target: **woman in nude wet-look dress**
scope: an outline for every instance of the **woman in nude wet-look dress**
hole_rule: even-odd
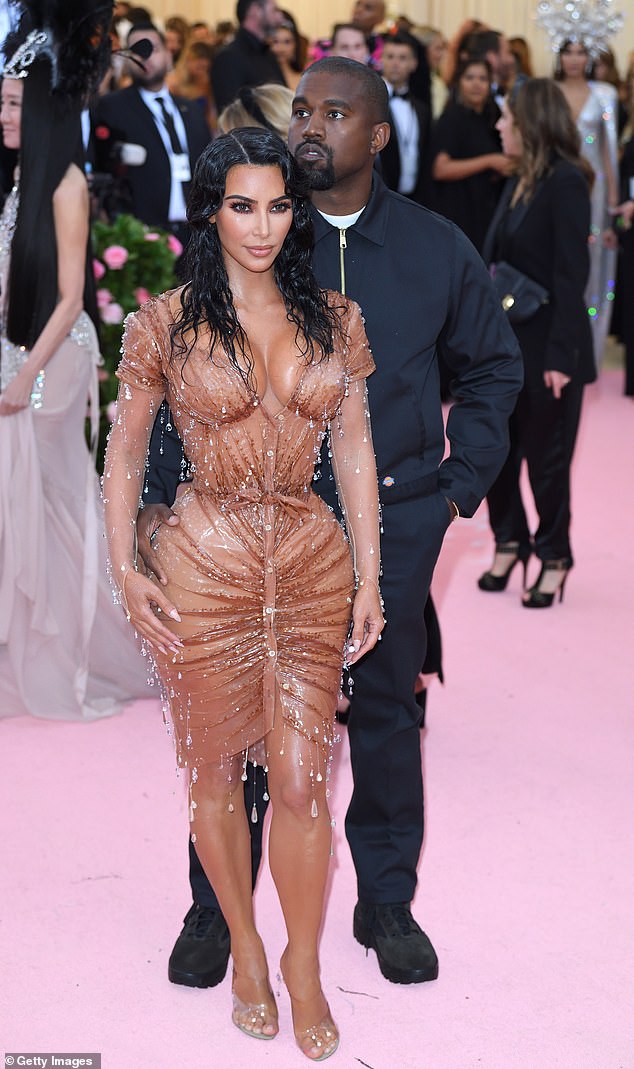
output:
[[[307,1058],[320,1061],[335,1051],[339,1037],[319,982],[318,942],[332,833],[326,798],[327,765],[344,652],[351,662],[373,647],[383,626],[379,589],[379,543],[377,487],[364,380],[374,367],[358,307],[338,293],[319,291],[310,271],[312,236],[307,203],[300,194],[294,162],[280,139],[270,132],[244,128],[221,137],[203,153],[196,170],[190,200],[192,281],[155,299],[128,320],[119,375],[121,382],[118,416],[106,457],[105,496],[113,573],[132,624],[151,644],[170,705],[180,763],[190,768],[191,812],[196,848],[229,924],[233,959],[233,1022],[243,1031],[262,1039],[274,1038],[279,1027],[264,949],[252,915],[250,839],[239,787],[251,760],[266,762],[272,806],[269,857],[289,936],[280,967],[290,992],[296,1041]],[[167,586],[135,570],[134,531],[149,435],[155,411],[165,396],[194,471],[192,487],[177,502],[178,527],[161,526],[154,543]],[[330,510],[311,489],[315,459],[328,432],[351,545]]]

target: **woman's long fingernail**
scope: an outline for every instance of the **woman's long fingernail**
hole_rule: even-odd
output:
[[[168,616],[177,622],[181,622],[181,618],[176,609],[172,609],[169,613]]]

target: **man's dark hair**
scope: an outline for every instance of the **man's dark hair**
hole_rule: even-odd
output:
[[[334,45],[335,40],[338,33],[343,30],[350,30],[361,35],[364,39],[369,51],[369,41],[367,36],[361,28],[351,23],[336,23],[333,28],[331,38],[331,45]]]
[[[150,21],[145,21],[131,26],[127,36],[127,43],[129,43],[130,36],[133,34],[154,33],[159,37],[163,44],[165,44],[165,36],[159,28]]]
[[[481,30],[473,33],[468,36],[464,43],[463,50],[468,56],[484,56],[490,52],[499,53],[500,47],[501,31],[491,30]]]
[[[346,76],[352,80],[356,81],[368,105],[373,123],[389,122],[389,98],[387,88],[383,80],[376,72],[365,65],[354,60],[343,57],[325,57],[310,65],[305,72],[303,77],[307,77],[313,73],[320,73]]]
[[[152,15],[148,8],[137,6],[130,7],[127,13],[127,18],[135,28],[137,24],[151,22],[152,18]]]
[[[239,24],[242,25],[251,7],[255,5],[259,6],[263,6],[263,0],[238,0],[236,7],[236,18]]]
[[[406,32],[400,31],[393,34],[386,35],[384,39],[384,48],[390,44],[405,46],[409,47],[409,48],[416,59],[418,59],[418,53],[415,39],[409,34]]]

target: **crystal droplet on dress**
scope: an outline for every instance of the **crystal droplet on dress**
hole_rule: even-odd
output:
[[[365,503],[364,485],[371,458],[358,450],[358,404],[342,406],[342,376],[350,397],[365,400],[362,380],[372,369],[356,307],[351,306],[343,321],[349,349],[344,355],[338,341],[330,360],[310,366],[299,403],[288,404],[282,423],[273,419],[256,397],[247,397],[240,380],[222,358],[212,360],[201,341],[190,353],[204,386],[205,408],[200,417],[197,391],[166,358],[174,316],[168,294],[129,317],[120,374],[122,399],[134,402],[140,389],[150,390],[153,399],[166,394],[173,404],[172,417],[188,456],[193,483],[180,500],[187,515],[187,530],[209,549],[193,558],[182,550],[177,529],[165,529],[160,539],[180,588],[207,594],[210,604],[221,603],[232,642],[220,650],[205,634],[213,612],[184,597],[183,609],[199,617],[195,639],[177,658],[158,656],[162,679],[167,690],[180,763],[195,765],[235,756],[238,767],[232,778],[247,783],[248,750],[243,762],[237,756],[270,731],[277,691],[296,662],[306,683],[284,692],[281,714],[284,729],[307,740],[299,771],[323,768],[333,741],[332,713],[341,671],[341,656],[351,601],[351,552],[337,524],[310,490],[319,446],[331,424],[330,448],[350,493],[346,511],[353,526],[358,512],[363,513],[363,530],[356,531],[358,547],[377,540],[372,510]],[[319,600],[319,622],[315,629],[300,608],[308,596]],[[306,534],[302,540],[285,537],[301,523]],[[276,743],[281,756],[285,755],[285,733]],[[282,615],[261,610],[289,605]],[[316,799],[310,808],[313,819],[321,816]],[[120,443],[125,444],[125,426],[118,423]],[[236,804],[225,795],[229,813]],[[291,760],[299,762],[294,744]],[[140,494],[145,470],[138,477]],[[132,496],[126,480],[126,500]]]
[[[251,822],[254,824],[258,823],[258,814],[255,802],[253,804],[251,814]]]

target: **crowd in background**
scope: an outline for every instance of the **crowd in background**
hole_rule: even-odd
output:
[[[148,8],[116,3],[113,27],[113,63],[101,89],[105,97],[134,86],[167,91],[166,106],[175,100],[187,129],[180,130],[182,141],[192,136],[198,147],[188,146],[192,166],[206,136],[213,138],[235,124],[270,125],[284,137],[292,99],[304,68],[325,55],[341,55],[367,64],[383,75],[389,89],[392,136],[379,165],[386,185],[456,222],[480,251],[506,179],[515,165],[503,152],[496,127],[504,94],[534,74],[530,47],[523,37],[508,37],[476,20],[467,20],[448,41],[435,27],[416,25],[403,15],[387,23],[381,0],[358,1],[327,34],[312,42],[303,34],[291,12],[278,8],[272,0],[239,0],[235,22],[190,22],[176,14],[160,22]],[[591,57],[573,43],[553,58],[553,76],[565,92],[582,138],[582,148],[598,176],[601,192],[596,189],[590,237],[593,267],[586,298],[592,322],[597,366],[601,364],[608,328],[626,343],[626,394],[634,395],[634,323],[619,296],[615,258],[620,238],[619,276],[630,278],[632,251],[628,216],[619,216],[614,207],[630,198],[630,164],[634,131],[634,51],[624,72],[620,72],[611,49]],[[140,140],[139,131],[117,122],[107,99],[93,109],[96,132],[96,168],[114,173],[120,200],[110,203],[110,210],[129,210],[151,225],[163,225],[186,239],[184,202],[174,213],[173,195],[168,210],[157,211],[158,199],[145,191],[163,180],[150,147],[148,166],[136,169],[133,157],[121,158],[119,145]],[[163,40],[164,61],[157,77],[147,79],[134,64],[116,54],[154,25]],[[567,53],[580,49],[581,92],[587,84],[607,87],[597,96],[598,128],[594,130],[595,116],[575,107],[575,76],[569,81]],[[184,147],[161,127],[168,149]]]
[[[85,719],[110,714],[113,703],[147,693],[144,666],[109,597],[93,456],[83,443],[86,397],[96,426],[100,321],[120,331],[128,318],[103,486],[113,579],[128,620],[164,657],[160,669],[200,802],[203,828],[190,836],[191,906],[167,966],[171,982],[214,987],[234,960],[256,948],[255,977],[238,962],[233,978],[234,1025],[255,1038],[274,1038],[277,1012],[251,913],[251,826],[260,824],[255,790],[268,803],[267,766],[258,781],[246,730],[235,749],[203,751],[210,726],[225,729],[228,707],[237,713],[257,704],[234,689],[226,638],[257,617],[267,628],[264,643],[253,650],[267,718],[277,700],[277,577],[307,575],[302,556],[285,573],[274,522],[305,529],[298,537],[304,558],[332,583],[333,565],[320,564],[305,509],[326,427],[325,407],[303,371],[286,403],[271,413],[251,374],[263,338],[263,368],[273,397],[272,353],[282,361],[284,331],[303,325],[307,372],[331,365],[314,359],[308,323],[325,301],[324,289],[342,291],[360,325],[343,335],[337,441],[353,425],[352,447],[331,444],[325,459],[365,477],[363,497],[347,513],[353,547],[365,543],[353,604],[350,662],[384,624],[378,572],[378,494],[386,519],[380,536],[386,641],[357,667],[349,722],[354,788],[346,826],[359,881],[354,937],[376,952],[381,972],[392,983],[421,983],[438,975],[437,954],[410,911],[424,827],[419,728],[423,723],[413,689],[431,672],[443,677],[431,576],[448,524],[471,516],[486,495],[495,554],[477,586],[488,594],[504,591],[516,565],[524,567],[523,606],[542,609],[560,601],[574,560],[570,541],[570,470],[586,386],[596,379],[610,326],[623,334],[627,364],[626,393],[634,395],[634,310],[624,300],[618,309],[617,255],[625,292],[634,279],[634,59],[623,84],[612,55],[574,34],[558,41],[552,78],[534,78],[528,44],[470,19],[450,40],[403,17],[386,24],[382,0],[355,0],[349,16],[311,43],[275,0],[237,0],[236,24],[154,20],[153,11],[116,3],[109,56],[109,13],[88,35],[87,56],[103,45],[104,61],[84,88],[67,56],[78,45],[65,25],[55,65],[30,35],[11,44],[0,93],[6,196],[0,241],[0,512],[12,516],[0,533],[0,578],[11,594],[0,625],[0,687],[34,716]],[[269,752],[275,810],[321,830],[312,870],[298,840],[278,832],[287,849],[274,875],[297,960],[309,964],[310,999],[296,979],[293,1019],[298,1048],[312,1060],[325,1060],[339,1044],[337,1030],[319,985],[317,946],[330,838],[326,783],[299,746],[296,774]],[[127,278],[161,241],[179,280],[136,279],[128,306],[107,286],[109,270]],[[231,786],[253,761],[250,815],[234,855],[228,847],[234,810]],[[277,488],[277,463],[286,448],[294,466],[294,419],[301,425],[297,457],[309,461],[301,498],[296,484]],[[201,397],[174,363],[180,333],[201,347]],[[255,506],[252,532],[241,542],[223,534],[224,512]],[[318,684],[333,717],[345,634],[334,631],[329,686]],[[227,608],[229,624],[177,631],[163,623]],[[312,747],[322,722],[304,726],[301,695],[289,705],[291,726]],[[248,244],[264,224],[293,260],[274,274],[275,244]],[[167,546],[165,583],[200,600],[171,605],[160,583],[160,545]],[[525,462],[539,524],[533,532],[522,500],[520,470]],[[169,562],[171,528],[187,542],[181,579]],[[326,511],[310,513],[321,532],[335,529],[346,568],[350,553]],[[286,713],[264,728],[284,757]],[[263,426],[252,439],[254,461],[246,476],[244,424]],[[244,606],[250,573],[229,568],[256,559],[253,605]],[[120,239],[99,243],[100,226],[126,221]],[[441,388],[458,401],[448,414],[446,461]],[[314,334],[323,354],[337,356],[334,333]],[[231,388],[205,375],[232,364]],[[305,423],[324,432],[306,457]],[[526,568],[534,554],[541,571],[527,590]],[[234,419],[229,390],[247,385]],[[201,716],[190,734],[190,712],[200,694]],[[355,383],[374,372],[367,396]],[[60,103],[60,77],[67,86],[68,107]]]

